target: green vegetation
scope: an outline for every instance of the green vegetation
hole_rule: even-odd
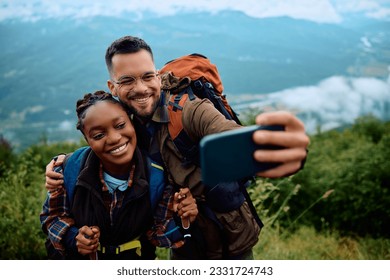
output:
[[[255,250],[255,259],[316,259],[390,260],[390,208],[390,122],[382,122],[372,117],[365,117],[357,120],[353,126],[342,131],[319,132],[311,137],[310,151],[304,170],[293,176],[286,178],[274,180],[258,178],[248,190],[265,225]],[[0,259],[45,259],[44,243],[45,237],[40,228],[39,215],[46,192],[44,188],[44,170],[51,157],[59,153],[71,151],[84,143],[74,144],[35,145],[18,154],[14,154],[5,140],[1,138],[0,145],[0,210],[1,214],[0,227]],[[167,259],[167,250],[158,249],[159,259]]]
[[[9,146],[4,141],[0,146],[0,155],[7,155],[7,158],[0,158],[0,211],[1,215],[0,224],[0,232],[2,233],[0,239],[0,259],[12,259],[16,260],[27,259],[43,259],[47,256],[44,246],[45,236],[40,227],[39,215],[45,198],[46,192],[44,185],[45,179],[44,172],[46,165],[54,155],[64,152],[65,153],[73,151],[79,145],[62,143],[49,146],[43,145],[44,144],[32,146],[20,154],[9,156],[10,153]]]

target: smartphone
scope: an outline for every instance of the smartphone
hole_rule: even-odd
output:
[[[202,176],[202,180],[206,185],[213,186],[221,182],[227,182],[239,180],[251,177],[257,173],[263,171],[273,168],[281,163],[269,162],[258,162],[253,157],[254,151],[260,149],[280,149],[283,147],[268,145],[256,145],[252,139],[253,133],[257,130],[261,130],[284,131],[284,126],[274,125],[276,126],[263,126],[254,125],[215,134],[204,136],[200,142],[200,160]]]

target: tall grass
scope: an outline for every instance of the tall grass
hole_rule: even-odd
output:
[[[390,260],[390,240],[382,238],[376,239],[367,237],[363,238],[355,236],[341,236],[338,232],[324,226],[321,231],[316,230],[313,226],[303,225],[299,224],[301,218],[313,208],[317,204],[326,200],[333,193],[333,189],[325,191],[318,199],[311,203],[309,207],[303,210],[295,219],[291,220],[287,217],[290,208],[289,202],[292,197],[299,195],[300,185],[293,186],[283,200],[278,203],[278,201],[281,197],[279,193],[281,187],[286,187],[286,182],[291,182],[291,177],[280,181],[275,185],[266,180],[258,179],[254,185],[249,190],[251,196],[258,212],[262,218],[265,225],[261,232],[259,241],[254,248],[254,259],[282,260]],[[272,212],[270,211],[275,204],[280,207]]]
[[[386,239],[381,239],[342,237],[336,233],[328,232],[318,232],[313,227],[301,226],[295,231],[288,234],[281,234],[279,229],[265,226],[260,235],[260,239],[254,250],[254,255],[255,259],[279,260],[390,260],[390,240]]]

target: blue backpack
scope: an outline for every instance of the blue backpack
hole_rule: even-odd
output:
[[[87,157],[91,151],[91,147],[87,146],[80,148],[73,152],[71,156],[66,159],[62,166],[57,167],[55,171],[63,173],[64,177],[64,184],[67,194],[68,202],[71,207],[78,176],[81,170],[85,163]],[[149,168],[149,184],[150,188],[149,191],[152,208],[154,210],[162,196],[163,191],[165,186],[164,171],[161,165],[147,157],[147,164]]]
[[[64,163],[54,169],[57,172],[62,172],[64,176],[64,186],[66,190],[68,202],[71,209],[78,176],[84,165],[87,158],[91,151],[89,145],[78,149],[72,153],[69,157],[65,159]],[[146,157],[149,170],[149,192],[152,210],[154,212],[162,196],[166,184],[165,183],[164,169],[161,165],[153,160],[149,157]],[[176,221],[172,220],[167,226],[165,235],[172,243],[183,238],[180,227],[176,225]]]

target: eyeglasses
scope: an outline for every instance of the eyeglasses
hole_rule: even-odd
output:
[[[137,83],[137,79],[140,79],[142,84],[146,86],[152,85],[150,84],[154,82],[154,80],[158,75],[158,73],[154,72],[147,72],[142,75],[143,76],[138,77],[130,76],[125,76],[121,77],[118,81],[111,80],[116,84],[120,86],[118,87],[128,90],[133,90]]]

